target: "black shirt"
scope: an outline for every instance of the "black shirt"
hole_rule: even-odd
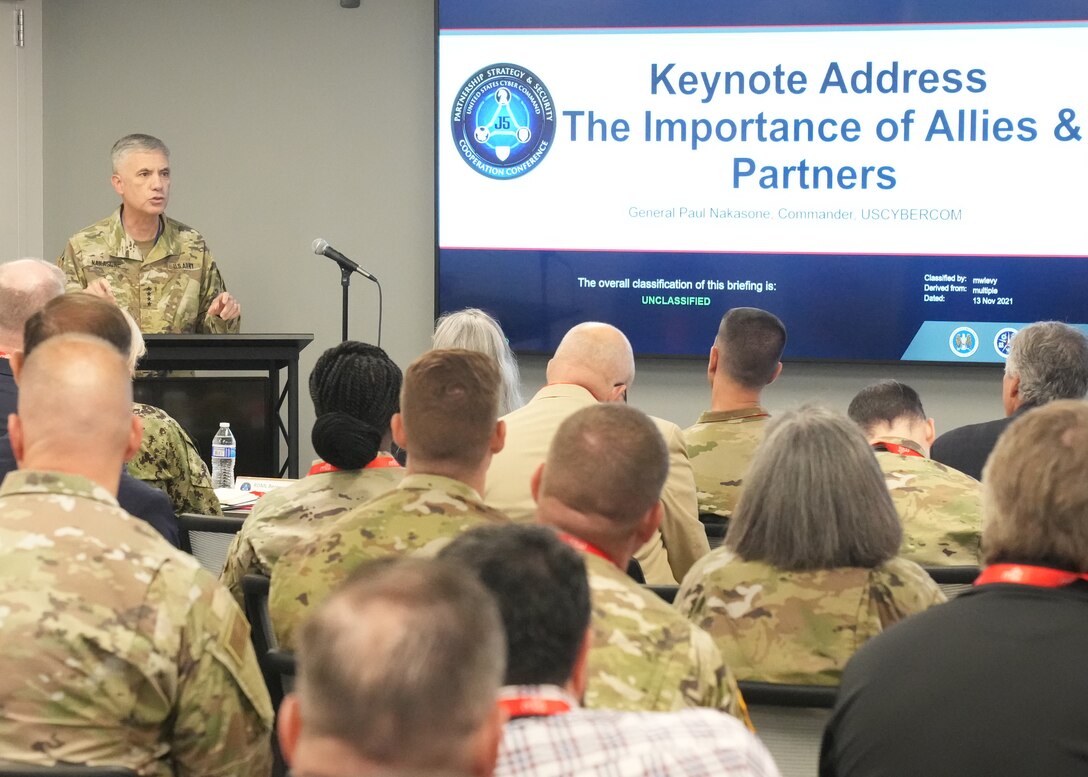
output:
[[[825,732],[820,777],[980,775],[1045,775],[1051,777],[1088,774],[1088,583],[1079,582],[1059,589],[997,583],[978,587],[945,604],[904,620],[864,645],[846,666],[834,713]]]

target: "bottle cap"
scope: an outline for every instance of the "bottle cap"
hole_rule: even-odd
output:
[[[228,428],[229,426],[229,422],[220,422],[219,426],[221,427],[219,428]]]

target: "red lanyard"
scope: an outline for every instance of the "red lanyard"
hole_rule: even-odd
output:
[[[616,564],[608,555],[598,548],[583,540],[567,533],[559,531],[558,536],[561,541],[578,551],[588,553],[603,559],[614,565]]]
[[[994,564],[984,569],[974,583],[975,586],[993,583],[1009,583],[1049,588],[1054,588],[1069,585],[1079,580],[1088,580],[1088,574],[1070,572],[1051,568],[1016,564]]]
[[[872,445],[877,451],[884,450],[896,454],[910,456],[920,457],[924,458],[923,454],[907,446],[895,443],[883,441],[878,441]]]
[[[396,468],[401,466],[393,456],[386,455],[379,455],[362,469]],[[319,461],[313,465],[307,474],[311,475],[342,471],[341,469],[323,461]]]
[[[513,697],[499,699],[499,705],[507,714],[510,719],[535,716],[550,716],[565,713],[571,711],[571,704],[564,700],[535,697]]]

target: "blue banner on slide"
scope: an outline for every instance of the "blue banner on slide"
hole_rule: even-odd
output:
[[[442,249],[439,269],[443,311],[472,306],[483,308],[500,319],[512,346],[519,351],[550,353],[570,326],[589,319],[612,323],[627,333],[637,353],[649,355],[702,356],[708,353],[722,315],[733,306],[754,306],[776,313],[788,327],[787,358],[876,361],[1003,362],[993,343],[1000,330],[1052,318],[1083,325],[1085,260],[1059,257],[1001,257],[694,253],[458,250]],[[974,343],[969,332],[954,333],[961,325],[974,329]]]

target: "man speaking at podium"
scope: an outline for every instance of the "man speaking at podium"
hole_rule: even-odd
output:
[[[122,137],[112,148],[112,186],[121,198],[121,207],[111,215],[73,235],[57,263],[66,274],[68,290],[84,289],[112,300],[132,315],[144,333],[238,333],[242,307],[225,289],[223,280],[201,233],[164,215],[169,198],[170,182],[169,151],[162,141],[149,135],[135,134]]]

